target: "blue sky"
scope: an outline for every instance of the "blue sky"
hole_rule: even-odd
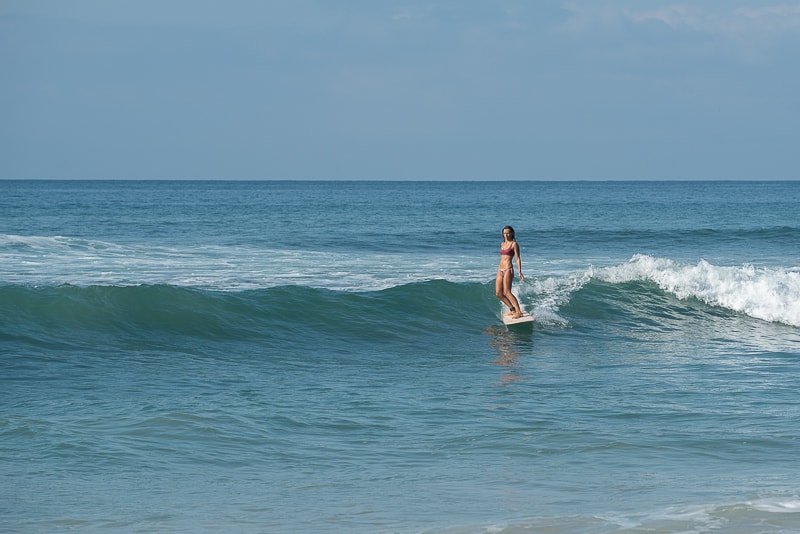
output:
[[[0,178],[84,179],[532,179],[626,180],[631,179],[800,179],[800,2],[713,0],[694,2],[646,0],[592,1],[507,0],[398,1],[361,0],[0,0]]]

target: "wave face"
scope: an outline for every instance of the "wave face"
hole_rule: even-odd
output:
[[[27,339],[39,344],[53,344],[90,339],[150,339],[174,336],[215,340],[267,340],[277,343],[295,343],[298,336],[319,339],[361,340],[413,338],[435,333],[479,330],[497,320],[500,311],[492,282],[458,282],[430,280],[365,292],[344,291],[300,286],[284,286],[242,291],[222,291],[164,285],[27,287],[15,285],[0,286],[0,331],[6,339]],[[533,278],[515,288],[522,303],[536,316],[539,327],[568,327],[594,321],[613,327],[615,320],[645,323],[662,321],[669,316],[679,329],[679,322],[701,315],[734,317],[739,315],[800,328],[800,272],[765,268],[715,266],[703,260],[695,265],[683,265],[668,259],[637,255],[628,262],[614,266]]]
[[[121,286],[66,286],[37,288],[14,286],[0,286],[0,333],[7,339],[27,339],[35,343],[58,344],[67,341],[105,340],[110,338],[150,340],[175,336],[209,340],[264,340],[282,344],[299,339],[332,337],[352,341],[360,339],[373,340],[382,336],[397,338],[428,332],[446,316],[448,328],[464,329],[477,320],[491,316],[487,287],[479,284],[457,284],[444,281],[429,281],[375,292],[357,293],[291,286],[236,292],[224,292],[159,285]]]

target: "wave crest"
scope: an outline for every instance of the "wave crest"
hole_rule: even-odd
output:
[[[598,279],[615,285],[635,281],[646,281],[654,283],[660,288],[682,300],[693,298],[710,305],[723,307],[762,320],[782,323],[793,326],[800,326],[800,272],[781,269],[757,268],[752,265],[734,267],[713,265],[703,259],[694,265],[683,265],[669,259],[657,258],[646,255],[635,255],[625,264],[600,269],[593,275]]]

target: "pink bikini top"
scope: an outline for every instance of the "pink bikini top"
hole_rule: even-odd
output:
[[[504,249],[501,244],[500,253],[502,255],[504,255],[513,257],[515,254],[513,245],[507,249]]]

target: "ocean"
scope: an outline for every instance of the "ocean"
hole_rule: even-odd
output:
[[[800,531],[800,182],[478,182],[0,181],[0,532],[215,532],[492,533],[786,533]],[[526,280],[515,280],[514,291],[536,320],[531,328],[504,327],[494,282],[503,225],[515,227]]]

